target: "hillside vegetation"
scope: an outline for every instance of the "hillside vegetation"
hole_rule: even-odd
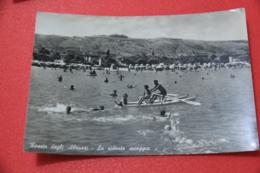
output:
[[[86,37],[70,37],[51,35],[43,35],[35,34],[35,50],[41,50],[43,47],[51,52],[55,52],[66,56],[66,54],[74,54],[74,56],[93,56],[97,58],[103,58],[108,56],[117,62],[126,64],[135,63],[154,63],[162,61],[168,63],[178,62],[187,63],[203,62],[218,61],[227,61],[227,57],[230,56],[240,59],[244,61],[249,61],[248,50],[248,41],[209,41],[189,40],[166,38],[143,39],[139,38],[128,38],[127,36],[114,34],[114,35],[107,36],[103,35]]]

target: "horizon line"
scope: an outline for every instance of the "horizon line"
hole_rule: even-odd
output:
[[[155,39],[168,39],[183,40],[199,41],[247,41],[248,43],[248,39],[244,39],[230,40],[205,40],[193,39],[179,38],[163,37],[147,38],[140,38],[130,37],[124,34],[118,34],[104,35],[100,35],[84,36],[79,36],[75,35],[71,36],[60,35],[54,34],[49,34],[33,33],[35,34],[47,36],[53,36],[68,37],[72,38],[74,37],[78,37],[82,38],[87,37],[105,36],[109,37],[109,36],[113,35],[117,35],[121,36],[119,35],[125,36],[131,39],[142,39],[146,40]]]

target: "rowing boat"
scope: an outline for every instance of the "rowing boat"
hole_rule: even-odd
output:
[[[153,103],[149,103],[148,101],[148,103],[144,102],[143,103],[139,105],[137,100],[137,102],[128,102],[128,104],[123,106],[126,107],[138,107],[153,106],[157,106],[172,105],[178,103],[184,103],[196,105],[200,105],[200,103],[199,102],[195,102],[195,100],[196,100],[198,96],[190,97],[188,97],[188,94],[184,96],[168,97],[166,97],[166,98],[163,102],[159,100],[155,100]]]

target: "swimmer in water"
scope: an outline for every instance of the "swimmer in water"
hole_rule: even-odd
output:
[[[110,82],[109,81],[107,77],[104,81],[106,83]]]
[[[97,76],[97,74],[95,70],[90,69],[89,75],[92,76]]]
[[[127,87],[129,89],[135,88],[137,85],[134,86],[130,84],[128,84]]]
[[[235,78],[235,75],[231,74],[230,76],[231,78]]]
[[[71,106],[67,106],[66,109],[66,114],[82,113],[87,112],[86,110],[74,110],[72,113],[72,107]],[[99,108],[94,108],[90,111],[103,111],[104,110],[104,106],[100,106]]]
[[[117,97],[117,90],[113,90],[113,93],[109,95],[112,96],[113,98]]]
[[[71,73],[73,73],[72,68],[72,66],[70,66],[69,69]]]
[[[173,121],[171,119],[171,113],[169,116],[170,121],[170,125],[165,125],[164,129],[167,130],[172,130],[174,126],[175,126]]]
[[[92,73],[95,77],[97,74],[95,70],[95,68],[92,72]]]
[[[166,112],[165,110],[161,110],[159,116],[162,117],[168,118],[166,117],[171,118],[171,112],[167,113]],[[154,120],[156,120],[158,118],[154,116],[153,119]]]
[[[69,114],[71,113],[71,106],[67,106],[66,109],[66,113]]]
[[[165,117],[167,117],[166,112],[167,111],[163,110],[161,111],[160,112],[160,116]]]
[[[169,131],[171,130],[176,131],[178,130],[179,118],[174,118],[170,115],[172,114],[169,115],[170,125],[165,125],[164,129],[166,130],[170,130]]]
[[[57,80],[60,82],[62,82],[63,78],[61,74],[60,74],[58,78],[57,76]]]
[[[75,89],[74,85],[71,85],[70,88],[70,90],[75,90]]]
[[[122,81],[124,77],[122,74],[121,75],[120,73],[119,80]]]
[[[97,111],[104,110],[104,106],[100,106],[99,108],[93,108],[92,111]]]

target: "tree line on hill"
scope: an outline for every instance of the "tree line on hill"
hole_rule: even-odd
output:
[[[91,63],[85,58],[89,56],[79,51],[71,51],[73,50],[68,51],[62,55],[56,51],[52,52],[52,51],[46,48],[42,47],[38,52],[33,52],[33,59],[36,60],[48,62],[54,62],[55,60],[59,60],[63,59],[66,64],[75,63],[89,64],[92,65],[98,64],[99,59],[101,58],[103,67],[109,67],[113,64],[120,66],[132,64],[132,65],[137,64],[149,64],[149,65],[162,63],[167,64],[174,64],[178,63],[185,64],[192,63],[190,64],[198,63],[202,64],[211,62],[220,63],[228,63],[230,55],[226,54],[219,56],[212,54],[211,56],[198,54],[190,55],[181,55],[177,58],[172,58],[165,56],[159,56],[154,54],[153,50],[152,55],[140,54],[124,57],[118,57],[110,54],[110,50],[108,49],[105,55],[97,55],[91,58]],[[241,59],[246,61],[247,55]]]

